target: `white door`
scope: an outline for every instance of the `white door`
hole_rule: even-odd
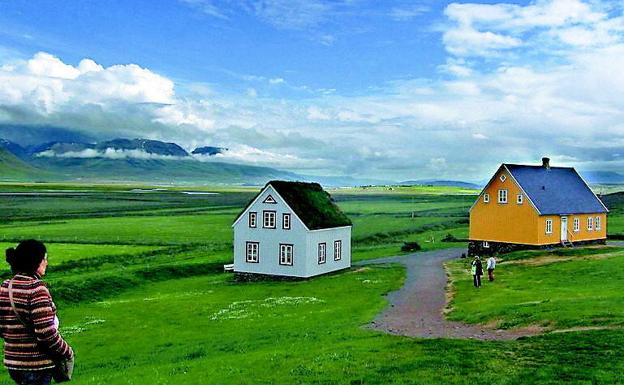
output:
[[[568,222],[567,217],[561,217],[561,240],[563,241],[567,241],[568,237],[567,238],[568,231],[567,224]]]

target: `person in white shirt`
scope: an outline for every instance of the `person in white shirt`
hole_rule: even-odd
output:
[[[496,260],[494,256],[490,256],[487,260],[487,266],[488,278],[490,282],[493,281],[494,281],[494,272],[496,265]]]

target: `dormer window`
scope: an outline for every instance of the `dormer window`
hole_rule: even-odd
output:
[[[485,193],[483,196],[483,201],[484,203],[488,203],[490,202],[490,198],[489,193]]]
[[[508,178],[503,174],[501,174],[500,178],[499,178],[501,182],[506,182],[504,181]]]

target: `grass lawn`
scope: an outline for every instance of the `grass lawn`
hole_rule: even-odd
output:
[[[503,262],[499,263],[496,270],[496,280],[492,283],[484,281],[483,287],[478,290],[472,287],[472,278],[470,274],[469,260],[454,261],[448,264],[452,278],[455,295],[451,304],[453,309],[448,318],[471,323],[496,323],[499,327],[506,328],[530,325],[535,325],[549,329],[560,329],[605,326],[603,327],[624,326],[624,294],[621,289],[624,278],[624,250],[620,248],[602,248],[580,249],[550,252],[538,251],[513,253],[508,256],[503,256]]]
[[[130,257],[131,255],[160,249],[151,246],[117,245],[82,244],[47,243],[46,247],[48,251],[49,261],[49,266],[53,267],[69,261],[90,258],[106,256],[115,256],[122,255]],[[16,246],[16,243],[0,242],[0,250],[4,252],[7,248]]]
[[[12,241],[0,247],[12,246],[15,238],[39,237],[60,243],[48,243],[52,265],[46,279],[59,309],[62,331],[77,352],[76,384],[471,384],[596,384],[624,382],[624,334],[620,328],[624,321],[624,307],[621,283],[624,276],[624,250],[576,249],[564,252],[522,252],[506,256],[497,271],[497,281],[477,291],[471,287],[465,259],[449,263],[455,290],[451,318],[468,322],[498,323],[503,327],[538,325],[555,329],[582,328],[573,332],[548,334],[514,341],[494,342],[437,339],[429,340],[388,335],[364,327],[387,305],[383,295],[402,286],[405,272],[399,265],[358,268],[309,280],[289,282],[267,281],[238,283],[221,266],[231,260],[231,221],[254,192],[244,189],[232,192],[224,188],[219,196],[186,196],[178,192],[151,192],[135,205],[125,201],[127,186],[94,186],[99,195],[88,198],[99,203],[95,209],[87,203],[72,205],[73,196],[55,207],[55,198],[38,198],[33,212],[28,212],[28,196],[14,202],[11,211],[22,219],[2,222],[0,236]],[[333,196],[353,220],[353,259],[400,254],[402,242],[416,240],[426,249],[466,245],[439,241],[448,232],[459,238],[467,237],[467,211],[475,196],[436,189],[403,188],[388,193],[381,188],[338,192]],[[11,384],[6,374],[0,376],[0,384]],[[583,330],[587,327],[610,327],[603,330]]]

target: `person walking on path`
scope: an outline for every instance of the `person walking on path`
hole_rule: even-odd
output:
[[[494,272],[496,265],[496,260],[494,256],[490,256],[487,261],[487,266],[488,278],[490,282],[494,281]]]
[[[481,275],[483,275],[483,268],[482,263],[479,256],[477,255],[472,262],[471,268],[471,272],[473,276],[473,282],[475,287],[478,288],[481,286]]]
[[[14,276],[0,284],[0,335],[4,340],[4,364],[8,370],[10,376],[18,385],[50,385],[56,362],[73,359],[73,350],[59,334],[55,307],[47,287],[41,279],[47,268],[47,252],[44,244],[35,240],[22,241],[16,248],[6,249],[6,260],[10,265]]]

